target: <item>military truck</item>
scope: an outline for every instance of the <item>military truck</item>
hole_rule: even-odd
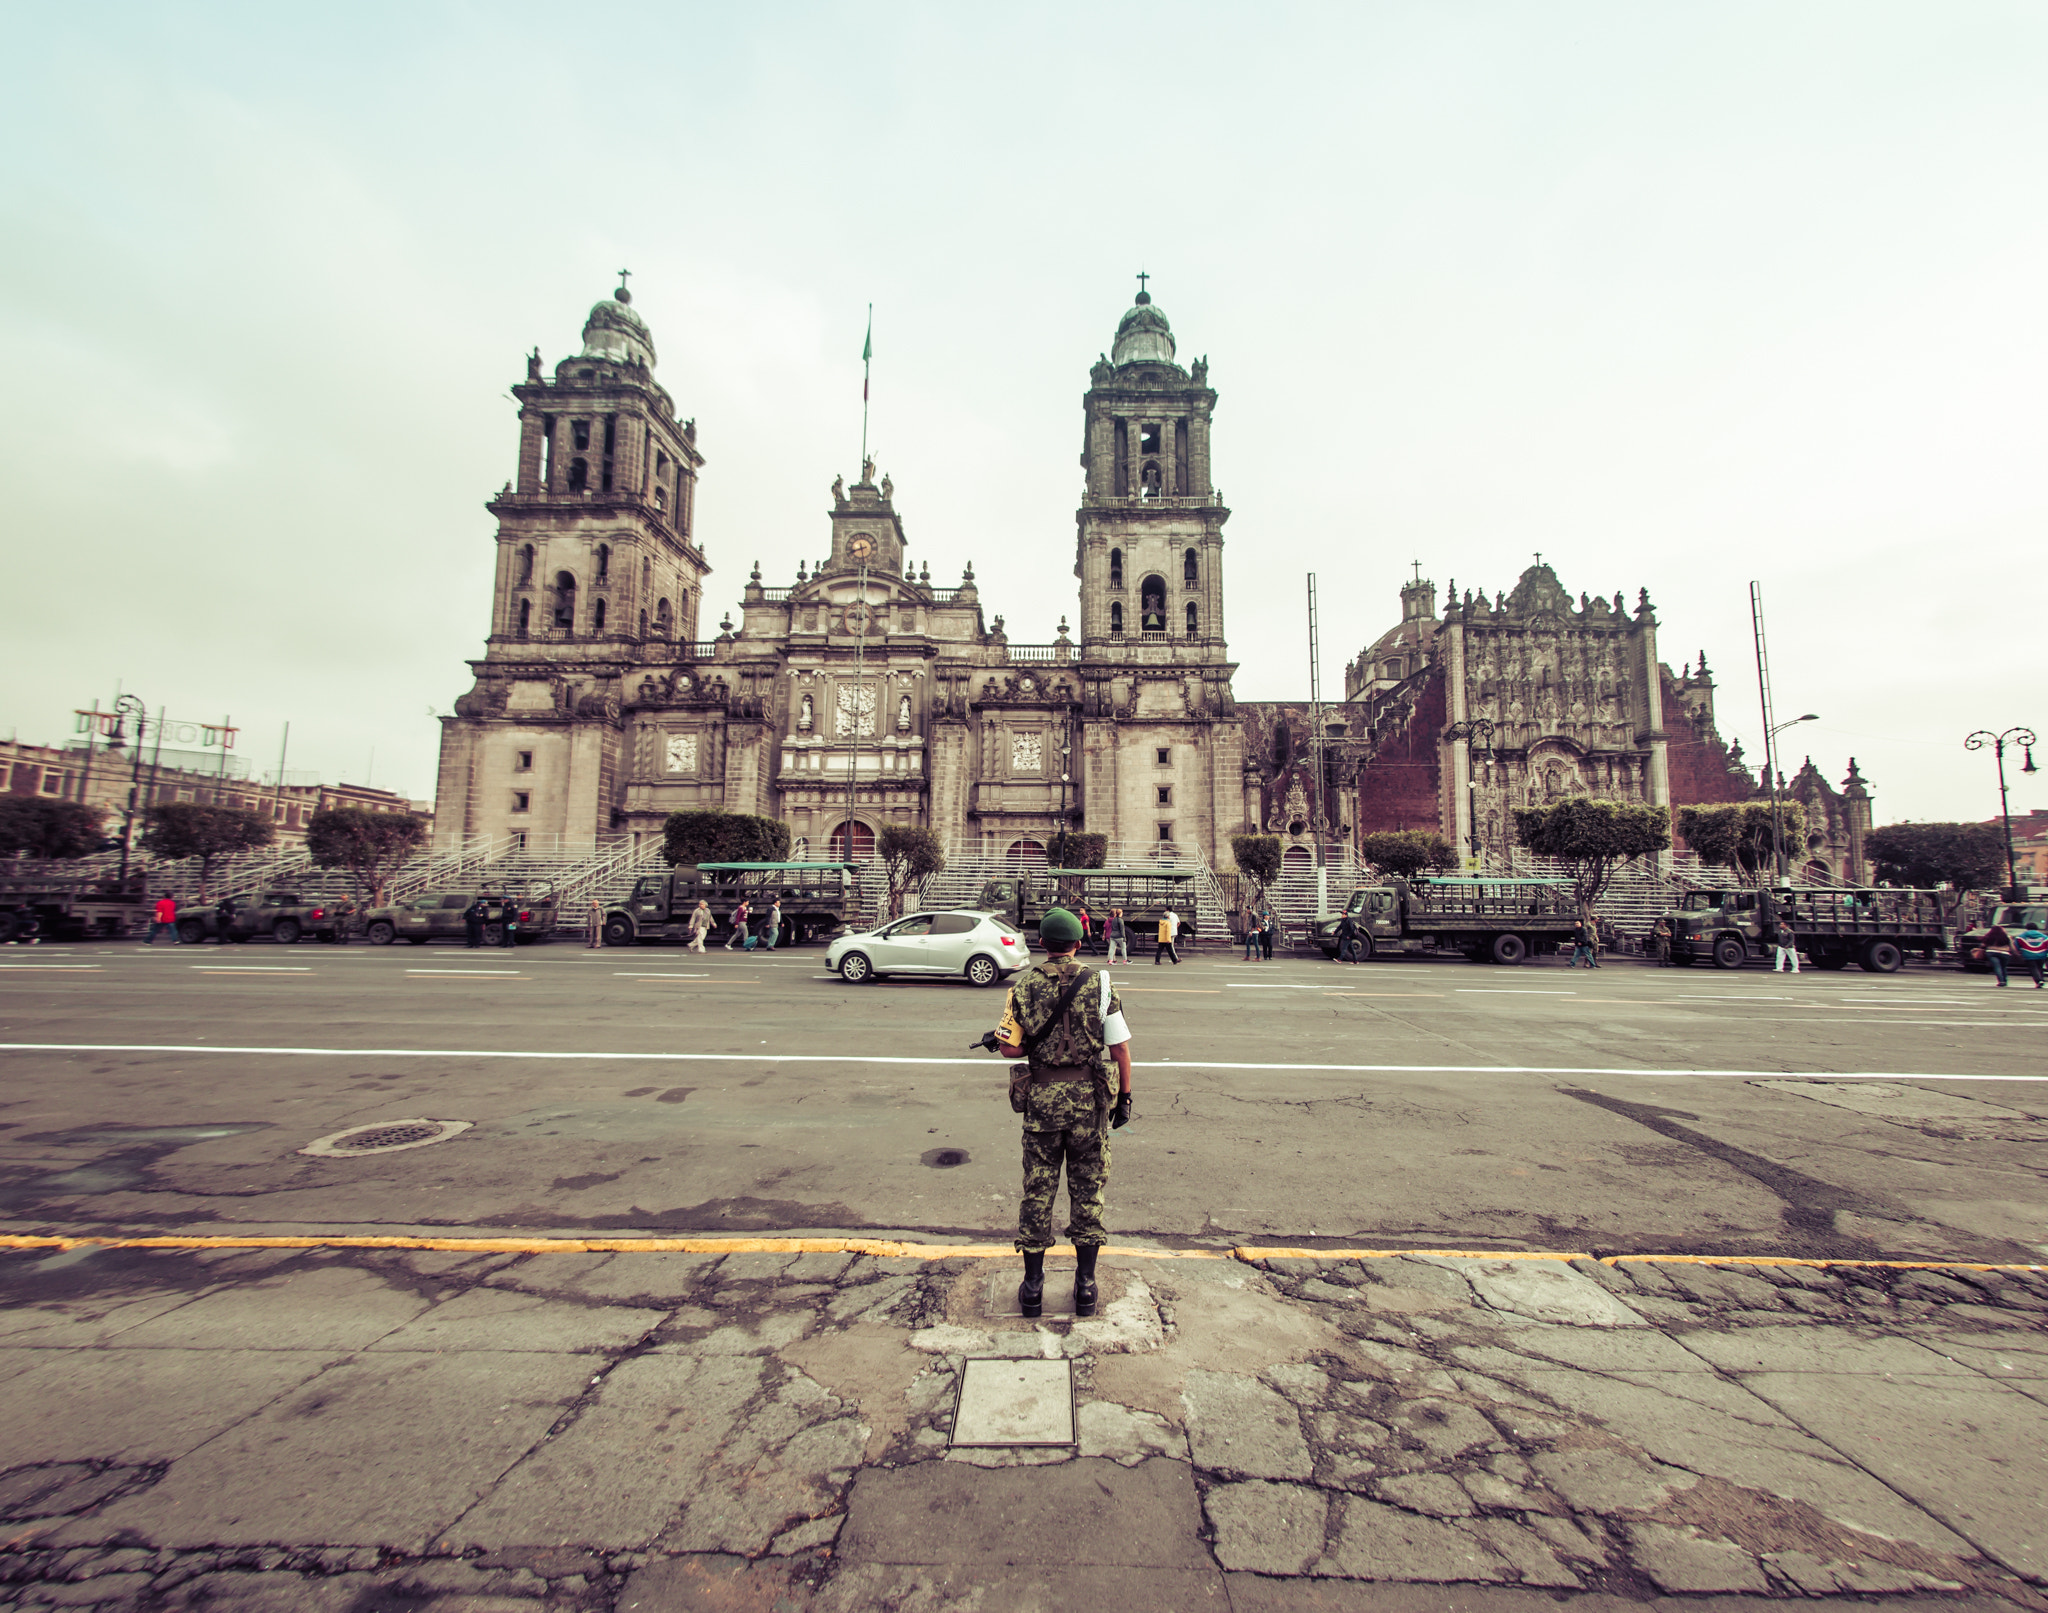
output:
[[[2002,926],[2009,935],[2022,929],[2048,930],[2048,896],[2021,888],[2021,899],[2001,901],[1992,910],[1988,919],[1963,931],[1956,940],[1956,963],[1967,972],[1988,973],[1991,967],[1984,954],[1984,945],[1992,926]]]
[[[776,945],[791,945],[813,940],[840,930],[851,913],[858,867],[851,863],[710,863],[678,866],[671,874],[642,876],[625,902],[607,909],[602,920],[605,944],[620,947],[641,942],[688,941],[688,923],[700,898],[710,906],[714,925],[706,944],[722,944],[732,936],[731,916],[742,900],[750,905],[749,927],[757,934],[778,895],[782,904],[781,929]]]
[[[1839,970],[1854,962],[1867,972],[1897,972],[1909,952],[1932,963],[1935,952],[1953,947],[1962,892],[1881,888],[1700,888],[1686,893],[1678,909],[1666,915],[1672,928],[1671,961],[1682,966],[1709,960],[1722,969],[1737,968],[1750,959],[1769,957],[1772,933],[1781,920],[1793,930],[1799,948],[1818,969]]]
[[[27,873],[0,876],[0,945],[31,929],[40,940],[77,940],[89,937],[118,938],[146,925],[152,918],[155,900],[145,893],[143,877],[135,874],[125,895],[114,878],[102,876]]]
[[[1086,948],[1099,954],[1108,950],[1104,928],[1112,907],[1121,908],[1134,940],[1149,945],[1154,929],[1168,907],[1177,911],[1190,930],[1196,918],[1197,874],[1173,869],[1111,867],[1098,869],[1041,868],[1015,871],[985,882],[973,907],[1003,917],[1027,936],[1036,938],[1043,915],[1054,908],[1089,912],[1090,927]]]
[[[363,934],[372,945],[390,945],[399,940],[415,945],[429,940],[467,940],[466,910],[478,899],[478,890],[424,892],[405,901],[370,910],[364,915]],[[484,941],[495,946],[503,940],[503,919],[508,905],[517,912],[517,940],[522,944],[538,943],[553,929],[556,915],[551,883],[533,881],[488,889]]]
[[[1360,934],[1360,956],[1367,959],[1444,950],[1461,952],[1473,961],[1515,966],[1531,956],[1570,942],[1579,920],[1570,883],[1553,879],[1415,878],[1354,887],[1342,912],[1320,914],[1311,927],[1311,938],[1329,959],[1339,955],[1337,933],[1342,914],[1349,914]]]
[[[258,937],[268,937],[281,944],[294,944],[304,935],[331,942],[336,939],[348,911],[347,902],[309,901],[294,891],[275,891],[231,898],[215,907],[194,902],[190,908],[181,903],[175,929],[181,942],[192,944],[211,939],[242,944]],[[224,921],[220,908],[228,909]]]

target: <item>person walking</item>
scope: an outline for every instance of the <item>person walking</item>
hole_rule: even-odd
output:
[[[230,933],[235,911],[233,898],[224,898],[214,907],[216,944],[225,945],[230,941]]]
[[[1277,936],[1278,924],[1277,917],[1269,905],[1261,905],[1261,928],[1260,932],[1262,955],[1263,961],[1272,961]]]
[[[1095,943],[1093,922],[1087,906],[1083,902],[1074,910],[1081,927],[1082,932],[1079,950],[1084,953],[1094,951]]]
[[[782,911],[779,895],[772,902],[762,939],[765,950],[773,951],[779,943],[782,920]]]
[[[1129,942],[1129,929],[1122,907],[1112,907],[1104,927],[1107,944],[1108,963],[1116,963],[1120,952],[1125,963],[1130,963]]]
[[[1260,946],[1261,921],[1254,905],[1247,903],[1240,913],[1240,920],[1244,950],[1244,961],[1253,961]]]
[[[1588,968],[1599,968],[1595,955],[1596,933],[1592,924],[1582,919],[1574,933],[1574,949],[1567,964],[1568,968],[1576,967],[1582,956]]]
[[[1797,954],[1797,936],[1788,920],[1781,915],[1775,920],[1771,934],[1774,956],[1772,973],[1788,970],[1796,975],[1801,971]]]
[[[713,927],[714,919],[707,900],[699,899],[689,918],[688,924],[689,940],[687,950],[699,954],[705,953],[705,939]]]
[[[178,944],[178,936],[176,927],[177,903],[172,895],[164,893],[154,905],[154,916],[150,927],[147,944],[154,946],[159,931],[167,931],[172,945]],[[2000,985],[2004,983],[2001,971]]]
[[[2028,972],[2036,989],[2044,989],[2044,972],[2048,972],[2048,933],[2030,924],[2011,934],[2012,962]]]
[[[1025,1271],[1016,1296],[1024,1318],[1042,1315],[1045,1253],[1053,1246],[1053,1214],[1064,1170],[1070,1216],[1064,1233],[1076,1251],[1075,1316],[1093,1316],[1097,1302],[1097,1259],[1107,1236],[1103,1218],[1111,1158],[1109,1133],[1130,1121],[1133,1089],[1129,1031],[1118,996],[1106,973],[1086,969],[1074,954],[1082,936],[1078,917],[1064,909],[1052,909],[1040,921],[1040,937],[1050,956],[1015,975],[995,1038],[1005,1058],[1028,1060],[1029,1078],[1022,1095],[1023,1178],[1016,1243]],[[1112,1097],[1109,1067],[1114,1064],[1116,1087]]]
[[[488,909],[486,896],[480,893],[464,911],[465,949],[481,949],[484,943],[484,933]]]
[[[501,947],[507,949],[516,947],[520,910],[514,897],[509,893],[502,899],[501,914]]]
[[[750,939],[749,926],[751,913],[750,904],[742,898],[731,916],[731,932],[723,950],[731,950],[738,946],[744,951]]]
[[[1357,924],[1351,913],[1347,911],[1340,916],[1336,930],[1337,946],[1336,961],[1343,963],[1359,963],[1360,938]]]
[[[2010,933],[2001,925],[1993,924],[1987,932],[1983,945],[1985,958],[1995,977],[1995,984],[1999,989],[2008,986],[2008,969],[2012,956],[2012,943]]]
[[[1176,947],[1180,922],[1177,912],[1169,907],[1163,913],[1158,926],[1154,962],[1156,967],[1163,959],[1170,958],[1177,967],[1180,961]]]

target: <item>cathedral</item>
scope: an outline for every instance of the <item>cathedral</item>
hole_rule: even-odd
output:
[[[1298,861],[1311,845],[1391,827],[1431,827],[1479,857],[1508,850],[1511,806],[1577,793],[1666,804],[1750,799],[1758,786],[1716,733],[1706,658],[1676,677],[1659,661],[1648,595],[1570,598],[1541,557],[1507,594],[1448,594],[1442,617],[1420,571],[1401,591],[1401,622],[1349,665],[1341,704],[1238,703],[1225,635],[1224,525],[1211,474],[1216,397],[1204,358],[1183,366],[1168,319],[1141,289],[1082,396],[1084,493],[1076,518],[1077,609],[1052,643],[1015,644],[983,606],[970,564],[949,584],[912,555],[893,483],[870,462],[829,487],[827,556],[773,587],[755,569],[712,635],[702,620],[710,559],[696,524],[697,431],[656,378],[655,339],[624,286],[590,310],[580,351],[546,371],[536,350],[514,395],[520,404],[517,474],[487,506],[498,522],[490,631],[472,683],[443,722],[435,826],[444,844],[482,835],[565,849],[657,835],[671,811],[719,809],[785,820],[802,856],[862,859],[888,824],[930,827],[954,853],[1037,858],[1062,825],[1106,835],[1118,856],[1194,852],[1227,871],[1232,835],[1256,829],[1281,835]]]

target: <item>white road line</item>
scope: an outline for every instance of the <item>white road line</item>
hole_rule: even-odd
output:
[[[800,1054],[568,1051],[297,1047],[188,1044],[112,1044],[0,1043],[0,1051],[110,1052],[376,1058],[485,1059],[544,1061],[656,1062],[747,1062],[819,1064],[990,1067],[987,1058]],[[1497,1065],[1401,1065],[1214,1061],[1164,1058],[1147,1062],[1176,1069],[1324,1072],[1355,1074],[1449,1074],[1567,1076],[1654,1076],[1746,1080],[1796,1079],[1866,1081],[1935,1080],[2048,1082],[2048,1075],[1967,1074],[1915,1071],[1818,1072],[1793,1069],[1765,1070]]]
[[[1535,995],[1579,995],[1576,990],[1538,988],[1453,988],[1455,992],[1462,994],[1512,994]]]
[[[191,965],[187,968],[204,972],[227,970],[234,972],[311,972],[314,966],[221,965]]]
[[[1297,989],[1320,990],[1329,989],[1319,985],[1302,984],[1254,983],[1225,982],[1226,989]]]
[[[615,977],[626,978],[670,978],[697,979],[712,978],[708,973],[641,972],[614,971]]]
[[[514,976],[520,974],[519,970],[466,970],[419,968],[409,968],[404,971],[410,975],[428,975],[494,977]]]
[[[29,970],[99,970],[105,966],[93,964],[67,964],[43,963],[29,964],[7,963],[0,965],[0,969]]]

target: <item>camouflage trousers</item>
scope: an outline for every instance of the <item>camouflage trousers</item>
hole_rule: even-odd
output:
[[[1069,1204],[1068,1240],[1079,1246],[1103,1244],[1108,1240],[1103,1221],[1105,1190],[1112,1160],[1107,1119],[1097,1119],[1095,1086],[1088,1082],[1032,1083],[1024,1117],[1023,1146],[1023,1184],[1016,1249],[1024,1253],[1048,1250],[1054,1245],[1054,1211],[1064,1168]]]

